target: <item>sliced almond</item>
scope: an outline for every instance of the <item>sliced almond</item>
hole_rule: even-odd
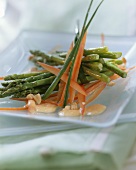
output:
[[[28,100],[27,107],[28,107],[28,111],[31,113],[35,113],[36,111],[36,105],[34,100]]]
[[[39,93],[33,96],[36,103],[39,104],[41,103],[41,95]]]
[[[38,104],[42,103],[41,102],[41,98],[40,94],[32,95],[34,94],[28,94],[26,98],[29,100],[33,100]]]
[[[35,97],[34,96],[33,94],[28,94],[26,98],[26,99],[31,100]]]

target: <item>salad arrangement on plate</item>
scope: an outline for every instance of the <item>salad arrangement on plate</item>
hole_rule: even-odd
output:
[[[74,40],[71,43],[68,51],[55,51],[50,54],[39,51],[30,51],[31,55],[28,59],[35,63],[38,69],[34,71],[29,73],[8,75],[0,78],[1,80],[5,80],[0,84],[3,86],[0,90],[0,98],[9,97],[13,100],[25,101],[24,107],[12,108],[0,108],[0,110],[27,110],[31,113],[44,112],[54,112],[58,107],[63,108],[59,113],[60,116],[76,116],[88,114],[98,114],[103,112],[106,108],[106,106],[100,104],[92,105],[87,106],[97,98],[104,89],[108,86],[112,86],[115,84],[115,80],[121,77],[126,79],[127,73],[131,68],[126,68],[126,60],[122,56],[122,52],[117,52],[109,51],[108,47],[104,46],[96,48],[92,48],[86,49],[85,46],[87,35],[87,31],[89,26],[103,1],[102,0],[97,7],[89,21],[87,23],[89,12],[91,8],[93,1],[90,2],[85,18],[81,32],[79,30],[77,33]]]

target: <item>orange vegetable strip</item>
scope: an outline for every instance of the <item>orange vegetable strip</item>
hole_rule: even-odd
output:
[[[62,107],[64,102],[65,89],[64,89],[60,102],[59,101],[58,106]],[[78,100],[78,96],[76,95],[74,99],[74,101]],[[68,103],[70,103],[70,100],[68,98]],[[78,101],[77,102],[78,104]]]
[[[62,107],[64,102],[65,90],[66,90],[66,86],[65,84],[64,88],[61,98],[58,104],[58,106]]]
[[[11,107],[7,108],[0,108],[0,110],[14,110],[12,111],[21,110],[27,110],[27,107],[23,106],[25,107],[13,107],[9,108]]]
[[[127,62],[126,58],[123,57],[122,60],[125,65],[126,65]]]
[[[57,100],[59,102],[63,93],[65,86],[65,82],[61,80],[60,80],[58,93]]]
[[[72,50],[74,45],[73,40],[72,42],[66,56],[66,57],[65,61],[69,56],[69,54],[70,54]],[[65,70],[68,71],[70,69],[66,70],[68,69]]]
[[[57,105],[56,101],[53,101],[53,98],[50,98],[46,100],[42,100],[41,103],[47,103],[56,104]],[[13,100],[22,101],[27,102],[29,100],[25,98],[10,98]],[[2,108],[2,110],[7,110],[7,108],[5,109],[6,108]],[[23,109],[18,109],[21,110],[26,110],[22,108]],[[0,109],[1,111],[1,107]],[[13,109],[12,108],[12,110],[13,110]]]
[[[59,103],[58,102],[58,106],[62,107],[64,102],[65,101],[61,99]],[[74,100],[75,102],[78,98],[78,96],[75,96]],[[69,99],[68,98],[68,103],[70,103]],[[65,94],[64,92],[63,96]],[[63,99],[65,98],[63,97],[62,97]],[[77,102],[78,104],[78,101]]]
[[[73,80],[77,81],[78,76],[79,72],[79,71],[81,64],[82,59],[84,50],[86,40],[87,32],[86,32],[82,40],[80,45],[79,50],[76,57],[73,69],[72,78]]]
[[[53,97],[58,95],[58,92],[55,92],[48,97],[48,98]]]
[[[26,102],[28,100],[25,98],[9,98],[12,100],[22,101]]]
[[[84,88],[87,89],[89,88],[98,82],[101,82],[98,80],[96,81],[90,82],[86,84],[83,85]]]
[[[101,45],[104,46],[105,42],[105,37],[103,33],[101,35]]]
[[[124,65],[118,65],[118,69],[119,68],[122,70],[126,70],[126,66]]]
[[[82,93],[77,93],[79,105],[80,105],[80,111],[82,115],[84,115],[85,109],[85,102],[86,98],[85,95],[81,94]]]
[[[103,84],[94,91],[93,94],[91,94],[90,98],[86,101],[86,105],[96,99],[104,89],[106,87],[106,83]]]
[[[116,74],[115,74],[109,78],[112,80],[115,80],[119,78],[120,78],[120,76]]]
[[[40,62],[38,62],[43,68],[56,75],[57,76],[60,71],[60,69],[54,67]],[[87,95],[85,91],[79,84],[72,80],[71,79],[70,86],[72,87],[79,92],[85,95]],[[67,74],[65,73],[64,73],[61,78],[65,83],[67,82],[68,78]]]
[[[58,94],[58,102],[60,100],[64,90],[65,86],[66,83],[61,80],[60,80]],[[68,51],[67,56],[66,54],[66,58],[65,61],[67,59],[69,55],[73,48],[73,42],[72,42]],[[65,72],[67,74],[68,73],[70,68],[70,63]]]
[[[62,96],[59,103],[58,102],[58,106],[63,106],[64,101],[65,89],[64,90],[62,94]],[[77,94],[74,99],[74,101],[78,99],[78,98]],[[70,100],[68,98],[68,103],[70,103]],[[65,86],[65,88],[66,88],[66,87]]]
[[[49,100],[57,102],[57,96],[55,96],[47,98],[47,100]]]
[[[85,45],[87,33],[87,31],[84,35],[79,48],[76,58],[74,63],[72,75],[71,79],[75,81],[76,82],[78,77],[79,71],[81,64],[82,59]],[[71,104],[74,100],[75,94],[75,89],[71,88],[70,88],[69,92],[70,98],[70,102]]]
[[[92,86],[86,89],[86,92],[88,95],[98,87],[106,83],[104,82],[98,82],[96,83]]]
[[[131,67],[125,70],[125,72],[129,72],[131,70],[136,69],[136,66],[132,66],[134,67]]]
[[[4,80],[4,77],[0,77],[0,80]]]

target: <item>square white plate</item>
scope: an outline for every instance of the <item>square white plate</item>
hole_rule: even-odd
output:
[[[116,85],[112,87],[107,87],[98,98],[96,101],[91,104],[97,103],[106,105],[107,107],[106,111],[102,114],[94,116],[85,116],[84,118],[80,117],[59,117],[57,113],[51,114],[44,114],[44,116],[39,114],[37,115],[31,115],[26,112],[28,111],[22,111],[18,112],[14,111],[0,111],[0,115],[8,115],[16,117],[23,117],[45,121],[54,122],[68,122],[85,125],[89,126],[102,127],[106,127],[114,124],[118,119],[124,108],[127,104],[131,98],[135,91],[136,83],[136,73],[134,70],[132,74],[131,72],[125,80],[121,78],[116,81]],[[49,51],[56,46],[60,45],[63,50],[67,50],[70,44],[74,37],[74,34],[60,33],[55,33],[36,31],[23,31],[9,47],[3,52],[0,55],[1,60],[0,65],[0,76],[4,76],[8,74],[27,72],[33,65],[28,60],[29,54],[29,50],[36,50]],[[119,51],[123,52],[123,56],[129,51],[134,44],[136,37],[105,37],[105,45],[109,47],[110,51]],[[92,47],[96,47],[101,46],[101,40],[100,36],[88,35],[87,39],[86,48]],[[20,102],[12,101],[7,98],[5,99],[0,99],[0,107],[6,107],[21,106],[25,103]],[[134,56],[132,56],[130,62],[128,58],[128,66],[135,65],[136,63]],[[133,63],[131,65],[129,63]]]

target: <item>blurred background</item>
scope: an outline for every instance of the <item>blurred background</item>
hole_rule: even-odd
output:
[[[79,19],[81,25],[82,25],[86,10],[87,10],[90,0],[0,0],[0,52],[6,48],[17,36],[22,30],[36,30],[62,32],[74,32],[77,20]],[[105,0],[97,14],[94,20],[89,28],[89,34],[99,34],[104,33],[105,35],[120,36],[136,36],[136,0]],[[93,11],[100,0],[95,0],[92,10]]]

